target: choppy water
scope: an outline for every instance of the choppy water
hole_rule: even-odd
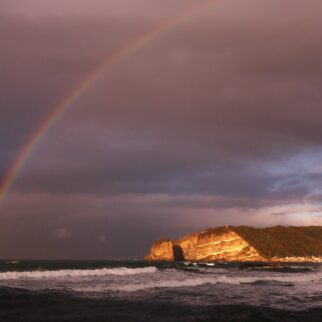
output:
[[[57,262],[59,261],[46,262],[34,261],[30,262],[0,261],[0,286],[21,288],[33,291],[40,290],[52,290],[70,293],[83,297],[100,297],[117,298],[129,300],[152,300],[176,304],[203,305],[243,305],[262,306],[290,310],[302,310],[311,308],[322,307],[322,266],[318,264],[284,264],[280,267],[270,268],[264,266],[240,269],[242,264],[217,264],[213,266],[205,264],[196,265],[180,263],[161,263],[153,265],[145,262],[133,261]]]

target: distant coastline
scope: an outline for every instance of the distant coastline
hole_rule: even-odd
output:
[[[197,262],[235,261],[244,262],[262,261],[281,262],[322,262],[322,226],[278,226],[266,228],[257,228],[246,226],[226,226],[224,227],[213,228],[191,234],[175,240],[163,238],[159,240],[152,245],[150,253],[144,258],[149,261],[173,261],[175,260]]]

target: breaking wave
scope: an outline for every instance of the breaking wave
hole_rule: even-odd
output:
[[[79,270],[75,269],[71,270],[41,271],[24,271],[20,272],[16,271],[12,272],[4,272],[0,273],[0,280],[13,280],[30,278],[31,279],[50,279],[72,277],[88,277],[99,276],[114,275],[123,276],[128,275],[149,274],[157,272],[157,268],[153,267],[137,268],[132,268],[121,267],[117,268],[107,268],[97,269]]]
[[[224,275],[213,277],[203,277],[190,279],[180,280],[162,280],[155,282],[151,282],[139,284],[129,284],[105,288],[104,291],[110,290],[108,291],[134,292],[148,289],[159,288],[174,288],[191,287],[200,286],[208,284],[231,284],[235,285],[242,284],[285,284],[289,286],[297,284],[315,282],[322,280],[322,276],[319,272],[319,274],[309,274],[305,276],[284,276],[260,277],[256,276],[252,277],[233,277]]]
[[[29,300],[29,294],[38,297],[40,293],[48,296],[60,294],[96,301],[97,299],[111,300],[121,303],[128,301],[139,301],[139,303],[164,303],[168,301],[182,305],[234,305],[247,304],[253,306],[271,307],[280,309],[299,310],[321,307],[322,271],[322,264],[295,264],[291,266],[284,264],[278,267],[260,267],[244,267],[238,264],[224,265],[211,265],[212,267],[203,264],[191,267],[184,266],[179,263],[156,263],[156,267],[131,261],[93,262],[89,261],[71,262],[21,262],[16,266],[7,266],[6,261],[0,262],[0,300],[5,299],[7,295],[16,292]]]

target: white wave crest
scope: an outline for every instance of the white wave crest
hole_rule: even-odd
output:
[[[88,277],[97,276],[116,275],[121,276],[130,275],[145,274],[149,274],[157,272],[157,268],[153,267],[133,268],[120,267],[118,268],[104,268],[100,269],[78,270],[75,269],[71,270],[66,270],[44,271],[24,271],[20,272],[16,271],[12,272],[4,272],[0,273],[0,280],[6,280],[29,279],[54,279],[58,278],[79,277]]]
[[[207,284],[231,284],[235,285],[242,284],[250,284],[260,282],[271,282],[296,284],[307,283],[313,283],[321,280],[322,277],[321,274],[308,274],[304,276],[279,276],[261,277],[257,276],[249,277],[235,277],[223,275],[215,277],[203,277],[181,280],[163,280],[155,282],[151,282],[142,284],[131,284],[121,285],[105,288],[105,291],[110,290],[108,291],[134,292],[148,289],[159,288],[173,288],[192,287],[199,286]]]

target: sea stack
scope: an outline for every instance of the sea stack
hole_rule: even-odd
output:
[[[166,261],[181,260],[194,262],[231,261],[255,261],[300,262],[322,262],[322,226],[293,227],[279,226],[264,228],[256,228],[245,226],[228,226],[216,228],[208,229],[204,231],[185,236],[177,240],[172,240],[164,238],[154,243],[149,254],[144,259],[154,261]]]

